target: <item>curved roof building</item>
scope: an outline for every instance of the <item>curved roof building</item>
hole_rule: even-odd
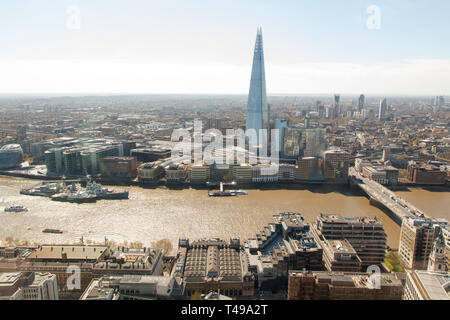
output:
[[[10,144],[4,146],[0,148],[0,169],[3,169],[16,167],[20,165],[23,160],[23,151],[20,145],[18,144]]]

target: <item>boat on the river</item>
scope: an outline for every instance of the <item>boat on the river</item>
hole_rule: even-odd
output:
[[[4,209],[5,212],[26,212],[29,210],[26,207],[22,206],[9,206]]]

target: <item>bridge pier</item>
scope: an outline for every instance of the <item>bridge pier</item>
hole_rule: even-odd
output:
[[[396,223],[400,226],[402,225],[402,218],[393,212],[383,204],[382,203],[371,196],[369,196],[369,204],[380,209],[385,213]]]

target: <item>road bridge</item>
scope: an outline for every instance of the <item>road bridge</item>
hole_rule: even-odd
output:
[[[352,166],[349,170],[351,184],[357,186],[366,193],[369,198],[372,205],[379,206],[388,209],[388,214],[397,224],[401,225],[404,218],[419,216],[426,217],[424,213],[412,204],[394,193],[393,191],[374,181],[364,177]]]

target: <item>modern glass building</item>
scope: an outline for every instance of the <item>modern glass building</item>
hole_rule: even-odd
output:
[[[20,145],[18,144],[10,144],[4,146],[0,148],[0,169],[3,169],[16,167],[20,165],[23,160],[23,151]]]
[[[254,53],[251,78],[248,100],[248,105],[246,123],[246,129],[254,129],[259,136],[259,129],[269,129],[269,114],[267,101],[266,88],[265,74],[262,29],[258,27]],[[267,134],[270,134],[268,130]],[[259,140],[257,144],[260,144]]]
[[[379,111],[379,115],[378,116],[379,120],[384,120],[385,118],[385,114],[387,110],[387,103],[386,98],[385,98],[380,101]]]
[[[358,100],[358,111],[360,112],[364,109],[365,103],[365,96],[362,94],[361,94]]]

